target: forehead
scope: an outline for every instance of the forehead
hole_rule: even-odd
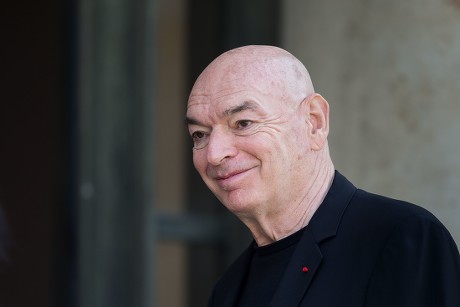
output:
[[[261,97],[278,97],[282,96],[286,89],[283,85],[279,75],[256,63],[251,63],[247,66],[237,63],[232,62],[219,65],[212,65],[205,70],[197,80],[190,94],[188,102],[188,110],[198,107],[203,108],[224,108],[232,104],[238,104],[244,101],[255,100],[262,104],[266,100]]]
[[[207,119],[228,117],[241,112],[248,111],[263,114],[265,114],[268,109],[272,107],[270,103],[270,97],[251,89],[239,89],[219,92],[215,95],[203,94],[191,95],[187,109],[187,120],[189,123],[206,121]]]

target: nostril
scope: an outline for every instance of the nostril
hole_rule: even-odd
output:
[[[208,163],[215,165],[219,165],[224,161],[233,157],[237,154],[237,150],[235,146],[235,140],[231,132],[221,127],[216,127],[209,136],[207,147],[207,153]]]
[[[208,157],[208,161],[210,164],[217,165],[221,164],[222,162],[235,156],[237,152],[236,148],[232,145],[230,143],[218,144],[220,145],[213,144],[209,143],[211,144],[208,144],[208,151],[207,153]]]

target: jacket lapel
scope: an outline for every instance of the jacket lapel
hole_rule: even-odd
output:
[[[321,242],[336,235],[343,215],[356,189],[349,181],[338,172],[336,172],[333,183],[325,199],[314,215],[309,224],[305,229],[278,287],[269,306],[298,306],[305,295],[322,261],[323,257],[320,247]]]
[[[305,229],[305,230],[292,257],[270,304],[270,306],[297,306],[300,302],[304,295],[320,265],[322,260],[322,255],[320,250],[314,239],[313,235],[309,229]]]
[[[237,305],[237,301],[239,297],[242,285],[244,285],[244,283],[249,265],[254,251],[252,243],[240,256],[229,268],[224,278],[220,280],[216,286],[215,291],[212,296],[212,304],[209,306],[229,307],[233,307]]]

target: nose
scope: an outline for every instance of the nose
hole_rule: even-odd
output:
[[[207,149],[207,157],[208,163],[216,166],[220,164],[227,159],[234,157],[237,153],[237,149],[234,143],[234,136],[232,136],[230,132],[219,130],[215,130],[211,133]]]

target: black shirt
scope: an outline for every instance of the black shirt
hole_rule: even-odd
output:
[[[300,239],[304,229],[301,229],[295,233],[272,244],[260,247],[258,247],[254,241],[254,251],[242,290],[240,294],[238,307],[246,307],[268,306],[294,251],[297,244]]]

